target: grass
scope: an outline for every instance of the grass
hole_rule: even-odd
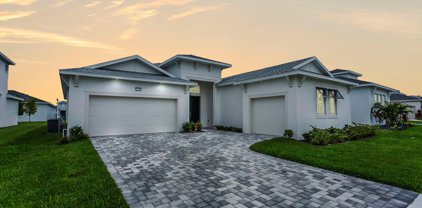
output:
[[[422,193],[422,126],[415,126],[402,131],[382,130],[378,130],[376,136],[372,138],[327,146],[315,146],[307,143],[285,138],[276,138],[260,142],[253,144],[250,148],[254,151],[285,159],[294,161],[362,178],[408,189]]]
[[[128,207],[120,191],[112,178],[89,140],[79,141],[64,145],[55,145],[58,135],[54,134],[47,134],[46,123],[25,123],[14,127],[4,128],[0,129],[0,207],[114,207]]]

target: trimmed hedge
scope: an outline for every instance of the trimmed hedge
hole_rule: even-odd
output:
[[[346,142],[346,141],[362,139],[369,137],[374,136],[376,131],[376,127],[368,125],[353,123],[353,125],[346,125],[343,129],[337,128],[332,127],[327,129],[320,129],[312,126],[312,130],[302,135],[306,142],[316,145],[325,145]]]
[[[241,128],[230,126],[229,127],[225,126],[216,125],[215,127],[217,130],[228,131],[234,132],[241,133],[243,132],[242,128]]]

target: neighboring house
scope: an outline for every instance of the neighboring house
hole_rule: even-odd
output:
[[[292,129],[298,139],[313,126],[323,128],[344,126],[351,123],[351,105],[350,88],[359,85],[354,82],[337,78],[315,57],[312,57],[233,76],[221,79],[221,71],[232,66],[222,62],[191,55],[177,55],[157,65],[137,55],[84,67],[59,70],[64,97],[68,103],[68,127],[80,125],[92,136],[181,131],[182,122],[193,121],[201,121],[204,127],[210,128],[216,125],[241,127],[245,133],[261,133],[281,136],[285,129]]]
[[[22,99],[21,105],[25,102],[29,101],[34,100],[37,106],[37,110],[35,114],[31,116],[31,122],[46,121],[50,119],[58,118],[57,117],[56,107],[52,104],[48,102],[31,96],[14,90],[9,90],[9,94]],[[19,112],[19,122],[28,122],[30,117],[26,115],[21,112]]]
[[[376,120],[371,116],[371,109],[373,106],[373,104],[378,102],[381,103],[389,102],[391,94],[398,90],[375,83],[361,80],[358,78],[363,75],[354,71],[341,69],[336,69],[330,72],[336,77],[343,80],[355,83],[359,85],[353,87],[351,90],[352,121],[357,123],[366,124],[376,124]]]
[[[16,125],[18,124],[18,107],[19,101],[23,100],[12,95],[8,94],[8,83],[9,65],[15,65],[15,63],[5,55],[0,52],[0,128],[5,127]]]
[[[406,94],[400,93],[394,93],[396,94],[392,94],[390,97],[391,102],[400,103],[406,104],[406,105],[410,106],[412,112],[408,115],[409,117],[409,119],[422,119],[422,97],[420,96],[407,96]]]
[[[57,117],[59,118],[63,118],[61,119],[66,120],[67,116],[67,102],[65,101],[62,101],[58,102],[56,107],[57,109]]]

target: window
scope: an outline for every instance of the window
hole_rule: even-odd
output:
[[[324,91],[326,90],[317,88],[317,114],[320,115],[325,115],[325,100]]]
[[[374,102],[376,103],[380,103],[384,104],[387,100],[386,99],[386,95],[376,94],[378,93],[374,94]]]
[[[24,103],[23,102],[19,102],[18,109],[18,116],[23,116],[24,115],[23,108]]]
[[[332,115],[336,115],[337,113],[337,100],[335,95],[336,93],[336,91],[331,90],[327,91],[329,92],[329,113]]]
[[[189,90],[190,93],[196,94],[200,94],[200,87],[198,84],[197,86],[191,87]]]
[[[330,115],[337,115],[337,100],[340,99],[344,99],[344,98],[338,90],[321,88],[317,88],[316,94],[317,93],[316,99],[317,105],[317,114],[321,116],[322,115],[326,115],[328,111],[329,116]]]

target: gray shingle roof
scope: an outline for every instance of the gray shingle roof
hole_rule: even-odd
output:
[[[244,81],[254,79],[266,77],[279,74],[287,73],[296,70],[292,67],[299,65],[299,64],[308,60],[315,57],[310,57],[308,58],[302,59],[286,63],[279,65],[269,67],[244,73],[228,77],[222,79],[222,81],[218,83],[218,85],[222,85],[229,84],[236,82]]]
[[[33,100],[38,103],[43,103],[53,106],[55,106],[49,102],[43,100],[29,95],[24,93],[19,92],[14,90],[8,90],[8,94],[9,94],[16,97],[21,98],[26,102]]]
[[[383,87],[388,89],[395,90],[389,87],[372,82],[356,79],[343,77],[337,77],[335,78],[341,79],[347,81],[356,83],[360,85],[374,85]]]
[[[330,72],[334,74],[335,73],[348,72],[349,70],[340,69],[336,69],[331,71]]]
[[[215,62],[226,65],[230,65],[230,64],[219,61],[214,60],[198,56],[190,54],[178,54],[178,56],[184,57],[188,57],[197,59],[201,59],[207,61]]]
[[[136,78],[143,79],[156,80],[174,82],[190,84],[194,83],[187,80],[186,80],[178,78],[175,78],[163,75],[157,75],[144,73],[134,72],[124,71],[118,70],[104,69],[82,68],[76,68],[74,69],[63,69],[59,71],[62,72],[68,72],[79,73],[97,75],[113,77],[130,78]]]
[[[422,102],[422,97],[420,96],[409,96],[405,94],[400,93],[398,94],[393,94],[390,96],[390,100],[392,101],[399,100],[421,100]]]

